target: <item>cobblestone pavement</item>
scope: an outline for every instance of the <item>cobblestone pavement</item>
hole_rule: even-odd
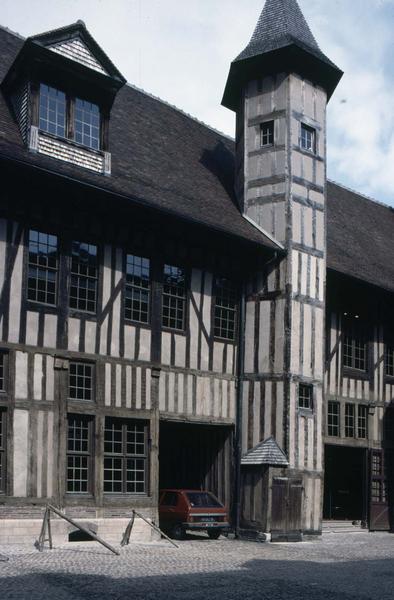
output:
[[[356,600],[394,600],[394,536],[383,533],[326,534],[321,541],[292,544],[263,544],[244,542],[222,538],[216,541],[198,535],[181,542],[178,550],[166,542],[151,544],[135,544],[121,549],[121,556],[115,556],[94,542],[70,544],[41,553],[31,548],[0,547],[0,554],[9,555],[9,562],[0,562],[0,600],[7,600],[122,600],[156,600],[161,599],[182,600],[231,600],[241,598],[247,600]]]

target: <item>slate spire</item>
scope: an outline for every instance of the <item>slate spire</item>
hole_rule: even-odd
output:
[[[312,33],[298,4],[297,0],[266,0],[265,4],[251,39],[248,45],[245,49],[237,58],[237,60],[281,47],[293,42],[298,42],[309,47],[315,51],[320,52],[318,45]]]
[[[331,96],[343,73],[320,49],[298,4],[297,0],[266,0],[264,7],[250,41],[246,47],[232,63],[223,99],[222,104],[233,110],[237,110],[243,86],[246,82],[259,77],[281,71],[294,71],[326,89],[328,98]]]

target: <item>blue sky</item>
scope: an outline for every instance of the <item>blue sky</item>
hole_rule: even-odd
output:
[[[124,75],[128,81],[173,104],[195,117],[231,136],[234,132],[234,115],[220,104],[230,62],[248,42],[263,6],[262,0],[173,0],[0,0],[0,23],[21,34],[27,36],[83,19],[92,34]],[[328,178],[394,206],[394,0],[298,0],[321,49],[346,73],[329,104],[328,115]]]

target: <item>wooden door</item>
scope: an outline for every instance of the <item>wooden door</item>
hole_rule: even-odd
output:
[[[302,500],[303,488],[301,479],[280,477],[273,478],[272,489],[271,533],[272,541],[302,541]]]
[[[387,468],[386,470],[384,450],[371,450],[370,455],[370,510],[369,529],[373,531],[385,531],[390,529],[390,521],[388,495]]]

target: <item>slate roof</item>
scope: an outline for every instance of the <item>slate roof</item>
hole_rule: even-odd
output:
[[[103,177],[76,166],[41,155],[29,153],[23,144],[19,130],[2,93],[0,93],[0,155],[7,156],[127,197],[131,203],[141,203],[239,238],[274,248],[272,242],[241,216],[233,195],[234,177],[234,141],[165,103],[127,84],[118,94],[111,113],[110,134],[110,146],[112,154],[112,177]],[[328,246],[328,267],[394,292],[394,210],[375,202],[332,182],[328,182],[327,190],[328,224],[327,240]],[[21,37],[0,27],[0,82],[25,41]]]
[[[268,465],[282,467],[288,466],[288,460],[284,452],[279,446],[274,438],[272,436],[258,444],[242,456],[241,463],[243,465]]]
[[[394,292],[394,208],[376,202],[329,180],[327,187],[327,260],[329,268]]]
[[[251,39],[247,46],[235,60],[237,61],[271,51],[294,43],[307,49],[316,56],[329,64],[334,65],[321,51],[296,0],[266,0],[258,22]]]
[[[143,204],[242,239],[274,249],[279,247],[240,214],[234,195],[234,141],[169,105],[127,84],[118,93],[111,111],[109,144],[112,156],[112,177],[105,177],[77,166],[38,154],[31,154],[23,144],[17,124],[11,114],[3,94],[0,94],[0,154],[29,163],[127,197],[132,202]],[[24,42],[22,38],[0,27],[0,81],[2,81]]]

